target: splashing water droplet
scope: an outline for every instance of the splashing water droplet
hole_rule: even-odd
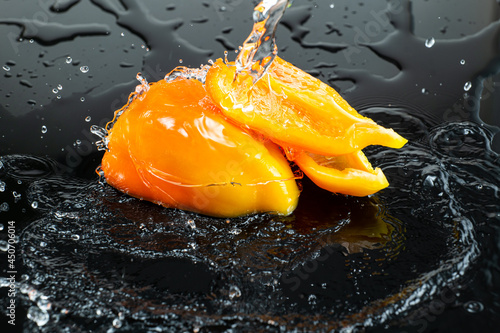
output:
[[[242,294],[240,289],[236,286],[232,285],[229,289],[229,297],[232,301],[232,299],[240,297],[241,295]]]
[[[0,211],[6,212],[9,211],[9,206],[7,202],[5,202],[1,204],[0,207]]]
[[[81,65],[80,70],[82,73],[87,73],[89,71],[89,67],[87,66],[82,66]]]
[[[4,240],[0,240],[0,251],[6,252],[9,248],[9,244]]]
[[[188,220],[187,223],[192,229],[195,229],[196,228],[196,224],[195,224],[194,220]]]
[[[47,311],[43,310],[36,306],[33,306],[29,308],[27,316],[30,320],[34,321],[39,327],[46,325],[49,320],[49,315]]]
[[[471,89],[472,85],[473,84],[469,81],[465,83],[464,88],[465,91],[469,91]]]
[[[91,128],[91,133],[98,136],[101,140],[96,142],[95,143],[99,151],[107,150],[109,140],[107,139],[108,131],[104,128],[100,127],[96,125],[92,125]]]
[[[121,320],[119,318],[115,318],[112,323],[113,327],[117,328],[121,328],[122,324]]]
[[[433,37],[430,38],[425,41],[425,45],[428,49],[429,48],[433,47],[436,41],[435,40]]]
[[[90,122],[91,120],[91,116],[87,116],[85,119],[86,122]]]
[[[236,59],[236,63],[237,73],[247,72],[254,77],[254,82],[259,80],[265,73],[278,53],[278,49],[275,43],[275,34],[278,23],[283,15],[286,8],[289,4],[289,1],[283,0],[277,0],[273,1],[265,1],[259,4],[254,10],[253,17],[254,25],[251,33],[244,43]]]
[[[48,130],[46,126],[44,124],[41,128],[41,131],[43,134],[47,133]]]
[[[470,313],[478,313],[484,310],[484,306],[481,302],[475,301],[470,301],[464,304],[464,308]]]

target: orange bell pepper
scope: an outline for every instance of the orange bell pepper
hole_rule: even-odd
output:
[[[290,161],[294,161],[309,178],[319,186],[332,192],[360,196],[372,194],[389,185],[381,169],[373,169],[361,149],[376,144],[396,148],[402,147],[407,141],[391,129],[387,129],[359,114],[332,88],[280,58],[276,57],[266,74],[254,84],[254,77],[243,72],[236,75],[236,68],[217,59],[208,71],[204,85],[196,80],[179,77],[169,82],[162,80],[151,85],[148,91],[135,96],[114,124],[108,137],[108,150],[103,157],[102,169],[109,184],[130,195],[163,205],[220,217],[230,217],[260,212],[288,215],[295,209],[299,195],[294,176],[283,153]]]
[[[242,73],[236,74],[236,66],[227,65],[219,58],[207,73],[206,88],[212,98],[226,116],[242,126],[246,126],[263,134],[282,146],[290,146],[321,155],[341,155],[356,152],[370,145],[382,145],[394,148],[401,148],[407,141],[391,129],[387,129],[377,124],[372,120],[359,114],[331,87],[278,57],[276,57],[265,75],[254,84],[252,75]]]
[[[134,98],[114,124],[108,136],[108,149],[103,158],[101,166],[107,182],[116,188],[135,197],[151,201],[165,206],[179,208],[217,217],[230,217],[260,212],[268,212],[285,215],[290,214],[296,207],[299,194],[294,175],[278,146],[270,142],[263,143],[221,117],[218,107],[214,105],[199,81],[179,78],[172,82],[160,81],[150,85],[150,89],[138,98]]]

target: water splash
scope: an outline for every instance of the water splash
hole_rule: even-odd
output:
[[[238,73],[246,72],[253,76],[255,82],[259,80],[265,73],[278,53],[278,49],[275,40],[275,34],[277,27],[279,21],[283,15],[286,8],[291,4],[291,0],[271,0],[261,2],[254,10],[253,17],[254,25],[251,33],[242,46],[235,62]]]

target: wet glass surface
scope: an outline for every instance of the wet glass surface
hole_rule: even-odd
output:
[[[24,1],[0,3],[1,74],[0,89],[0,313],[8,315],[10,263],[14,265],[16,281],[16,327],[6,326],[21,332],[52,332],[231,331],[342,331],[447,332],[493,331],[499,322],[500,161],[498,72],[499,3],[485,0],[469,4],[457,0],[440,3],[421,1],[296,1],[286,11],[277,31],[278,55],[333,86],[359,111],[410,140],[400,151],[375,146],[364,150],[373,165],[382,168],[392,186],[366,199],[332,195],[303,179],[303,190],[297,210],[287,218],[262,214],[236,219],[215,219],[181,211],[165,209],[127,196],[100,182],[95,172],[102,156],[94,144],[99,138],[89,133],[92,125],[104,126],[135,88],[137,71],[151,82],[162,78],[177,65],[197,67],[228,52],[231,59],[253,26],[251,15],[255,1],[170,1],[91,0],[87,1]],[[8,262],[9,234],[15,233],[16,260]]]

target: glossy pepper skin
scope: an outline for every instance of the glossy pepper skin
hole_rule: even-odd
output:
[[[254,84],[252,76],[242,73],[236,75],[236,67],[231,64],[227,66],[220,58],[215,62],[207,73],[206,88],[213,100],[221,109],[225,116],[244,126],[261,133],[280,145],[293,147],[320,155],[341,155],[356,152],[370,145],[382,145],[394,148],[401,148],[407,141],[391,129],[387,129],[377,124],[372,120],[357,113],[334,89],[277,56],[265,75]]]
[[[208,96],[200,81],[178,78],[172,82],[162,80],[152,84],[144,95],[134,98],[114,124],[108,136],[108,149],[103,158],[101,166],[107,182],[114,187],[135,197],[170,207],[178,208],[218,217],[231,217],[261,212],[267,212],[284,215],[290,214],[296,207],[299,193],[294,176],[287,161],[277,145],[255,139],[252,135],[224,119],[219,109]]]
[[[331,87],[280,58],[276,57],[265,75],[254,85],[252,76],[244,73],[236,74],[236,67],[219,60],[208,71],[206,82],[206,89],[225,115],[240,125],[258,132],[280,145],[288,152],[287,157],[296,163],[307,176],[319,186],[332,192],[358,196],[366,196],[377,192],[390,185],[381,169],[373,169],[361,150],[369,145],[381,145],[394,148],[400,148],[408,141],[392,130],[384,128],[373,121],[359,114]]]

